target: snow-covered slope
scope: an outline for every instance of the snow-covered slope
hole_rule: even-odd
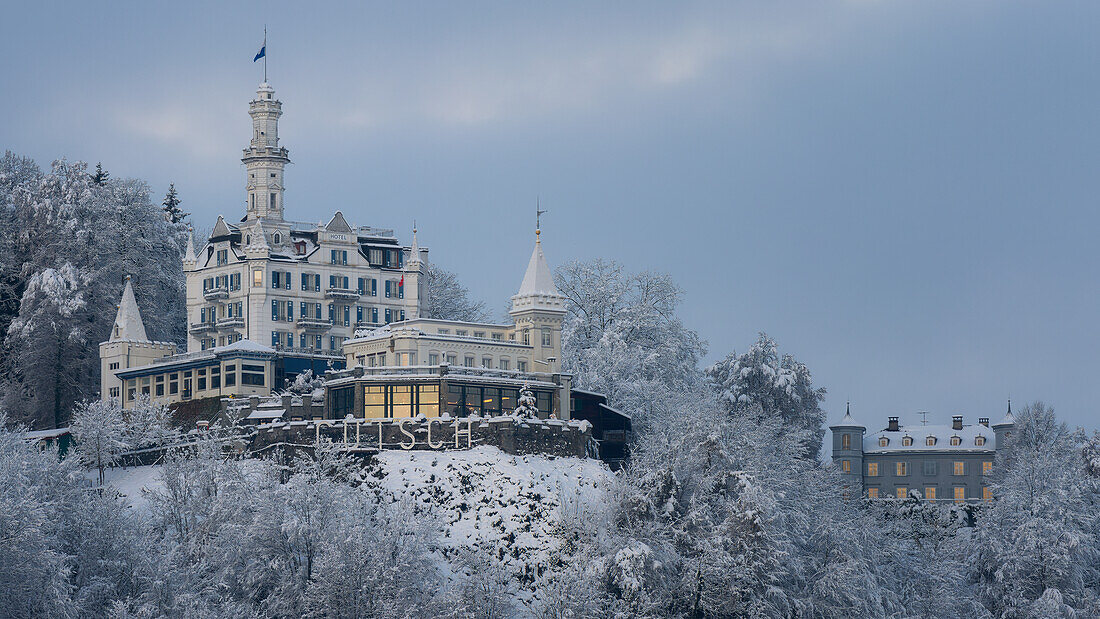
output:
[[[519,583],[529,584],[547,568],[559,543],[553,532],[559,521],[563,506],[582,505],[588,509],[606,504],[606,494],[613,475],[599,460],[537,456],[511,456],[489,445],[466,451],[435,452],[421,451],[388,451],[381,454],[366,486],[395,500],[408,500],[432,515],[439,529],[439,540],[445,550],[471,549],[484,556],[496,556]]]

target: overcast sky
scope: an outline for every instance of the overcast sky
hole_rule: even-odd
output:
[[[1000,418],[1010,396],[1016,404],[1042,398],[1073,423],[1097,428],[1095,387],[1100,370],[1097,215],[1100,3],[888,2],[793,3],[391,3],[317,6],[313,3],[10,3],[0,26],[0,146],[47,164],[57,157],[101,162],[114,175],[147,179],[158,202],[172,181],[200,229],[245,212],[244,171],[239,158],[251,135],[246,105],[262,78],[262,63],[251,63],[268,25],[269,79],[285,106],[280,133],[293,162],[286,173],[287,218],[316,222],[341,209],[354,224],[395,228],[407,244],[416,218],[422,245],[500,313],[519,283],[531,250],[535,196],[543,199],[545,252],[553,267],[573,259],[614,258],[632,269],[669,271],[684,289],[683,319],[709,342],[708,363],[749,345],[762,330],[808,366],[826,389],[830,422],[839,419],[849,398],[856,418],[877,429],[888,415],[945,422],[951,414]]]

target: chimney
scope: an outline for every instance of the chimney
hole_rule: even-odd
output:
[[[888,417],[888,424],[887,431],[899,431],[899,417],[895,416],[890,416],[892,417]]]
[[[963,427],[963,417],[960,415],[952,416],[952,430],[961,430]]]
[[[981,417],[978,419],[978,423],[986,427],[989,427],[989,418]]]

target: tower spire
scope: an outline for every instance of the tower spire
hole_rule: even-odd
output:
[[[547,212],[546,210],[542,210],[541,207],[540,197],[538,195],[536,198],[536,238],[537,242],[541,233],[541,215]]]
[[[264,219],[282,221],[284,209],[283,198],[284,186],[283,177],[286,164],[290,162],[287,149],[279,145],[278,122],[282,114],[280,101],[275,98],[272,86],[266,82],[265,72],[265,82],[258,87],[256,98],[249,103],[249,114],[252,119],[253,134],[248,148],[244,149],[242,160],[246,167],[247,179],[247,203],[246,220]],[[267,53],[261,52],[265,61]]]

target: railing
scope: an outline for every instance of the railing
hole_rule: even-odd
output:
[[[229,291],[227,287],[220,287],[210,288],[203,291],[204,298],[208,300],[214,299],[227,298],[229,295]]]
[[[343,288],[330,288],[325,289],[325,294],[326,298],[343,299],[353,300],[357,299],[361,296],[357,289]]]
[[[240,328],[244,326],[244,321],[243,317],[231,317],[220,319],[215,323],[218,330],[226,330]]]
[[[300,327],[309,330],[327,330],[332,328],[333,324],[331,320],[306,317],[299,317],[295,323]]]
[[[189,330],[190,333],[199,333],[216,330],[216,325],[212,322],[200,322],[196,323],[191,323]]]
[[[343,355],[340,351],[323,349],[295,347],[283,345],[278,345],[274,347],[278,352],[285,354],[309,356],[315,356],[338,359],[342,359]]]

